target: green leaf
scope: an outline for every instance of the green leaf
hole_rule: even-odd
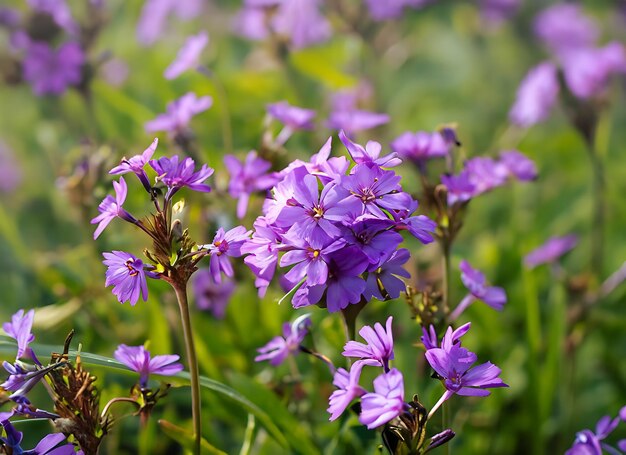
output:
[[[340,68],[348,60],[347,56],[354,51],[351,47],[349,42],[335,42],[325,46],[313,47],[290,53],[290,60],[292,64],[297,70],[310,77],[324,84],[334,90],[355,86],[358,82],[356,78],[343,72]]]
[[[318,454],[321,452],[312,444],[310,436],[297,418],[285,407],[284,403],[280,401],[276,395],[261,384],[246,376],[239,374],[233,374],[231,378],[231,383],[245,396],[254,401],[258,406],[267,411],[272,420],[280,427],[294,452],[305,454]]]
[[[267,403],[267,399],[261,400],[261,406],[253,399],[249,399],[250,394],[245,396],[227,385],[209,378],[200,376],[200,387],[210,390],[239,404],[247,411],[255,416],[259,422],[278,443],[286,448],[298,451],[298,445],[305,444],[292,436],[293,429],[288,419],[282,414],[280,429],[274,422],[271,416],[277,412],[273,409],[269,415],[264,409],[263,405]],[[103,356],[86,352],[79,352],[71,349],[68,353],[70,359],[75,359],[79,353],[83,364],[100,366],[135,374],[117,360]],[[59,346],[43,345],[32,343],[31,346],[38,356],[42,358],[53,352],[59,352],[63,349]],[[167,381],[176,386],[187,386],[190,382],[189,372],[183,371],[174,376],[167,377]],[[0,352],[16,353],[16,343],[12,338],[0,334]],[[297,425],[299,424],[288,412],[280,402],[274,397],[275,402],[287,416],[291,417],[291,421]],[[272,395],[269,391],[257,384],[253,383],[260,392]],[[302,453],[316,453],[315,451],[303,450]]]
[[[190,431],[175,425],[168,421],[162,419],[158,421],[159,426],[164,433],[176,441],[188,450],[193,450],[194,440],[193,432]],[[201,438],[201,449],[200,453],[203,455],[226,455],[226,453],[216,448],[203,438]]]

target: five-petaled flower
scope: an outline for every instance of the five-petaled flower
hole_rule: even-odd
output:
[[[158,278],[158,274],[145,269],[143,261],[131,254],[122,251],[104,252],[103,255],[106,259],[102,262],[107,266],[105,286],[114,286],[112,291],[120,303],[128,301],[133,307],[137,302],[140,295],[146,302],[148,293],[146,276],[153,278]]]
[[[149,375],[154,374],[168,376],[173,375],[183,370],[183,365],[177,361],[181,358],[177,355],[157,355],[152,358],[150,352],[145,349],[144,346],[129,346],[120,344],[114,354],[114,357],[120,362],[132,370],[140,374],[140,386],[143,388],[147,387]]]

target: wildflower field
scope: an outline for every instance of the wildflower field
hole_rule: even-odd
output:
[[[621,0],[554,1],[507,0],[4,0],[0,7],[0,358],[4,361],[0,387],[0,453],[13,454],[480,454],[626,454],[626,63],[626,6]]]

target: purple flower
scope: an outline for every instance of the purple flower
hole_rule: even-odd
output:
[[[166,376],[175,375],[183,370],[183,365],[177,361],[181,358],[177,355],[157,355],[152,358],[150,352],[145,349],[144,346],[129,346],[123,344],[119,345],[114,353],[115,358],[130,369],[140,374],[140,386],[145,389],[148,384],[148,379],[150,374],[154,374]]]
[[[266,173],[271,167],[271,163],[263,159],[258,157],[256,151],[250,151],[246,157],[245,162],[241,162],[234,155],[224,155],[224,163],[230,176],[229,188],[228,189],[230,195],[234,198],[238,198],[237,211],[237,216],[240,220],[245,216],[247,209],[249,198],[253,192],[266,190],[276,184],[277,178],[274,173]]]
[[[379,158],[382,148],[381,144],[374,141],[368,141],[365,147],[362,146],[351,141],[342,129],[339,133],[339,137],[342,142],[348,151],[353,161],[357,164],[365,164],[371,167],[373,166],[384,167],[393,167],[403,163],[395,151],[390,154]]]
[[[485,157],[475,157],[465,162],[464,168],[469,174],[469,179],[474,187],[474,192],[473,197],[491,190],[504,184],[508,176],[508,169],[501,163],[491,158]]]
[[[345,410],[354,399],[362,396],[368,392],[359,385],[359,379],[363,366],[368,365],[374,366],[376,363],[365,360],[359,360],[352,365],[349,372],[340,367],[335,373],[333,379],[333,383],[338,389],[333,392],[329,398],[329,405],[327,410],[331,415],[329,418],[330,422],[336,420]]]
[[[332,181],[338,182],[348,169],[349,163],[345,157],[333,157],[329,158],[332,146],[332,137],[329,138],[319,151],[319,152],[313,155],[308,163],[304,163],[305,168],[310,174],[318,177],[323,184],[327,184]]]
[[[33,10],[50,15],[57,25],[71,34],[77,34],[79,31],[79,27],[73,19],[69,8],[64,0],[28,0],[28,4]]]
[[[373,328],[369,326],[362,327],[358,334],[368,343],[366,344],[354,341],[348,341],[344,347],[343,356],[348,357],[357,357],[361,359],[375,361],[377,365],[382,366],[387,373],[389,370],[389,361],[394,359],[393,344],[393,336],[391,327],[393,318],[391,315],[386,322],[386,329],[380,323],[376,323]]]
[[[73,42],[69,42],[62,45],[55,51],[45,43],[33,42],[28,45],[23,63],[23,78],[32,85],[34,93],[39,96],[46,95],[61,95],[68,87],[80,83],[82,75],[81,70],[86,58],[79,44]]]
[[[283,255],[280,262],[280,266],[283,267],[296,264],[285,276],[289,281],[296,283],[306,277],[306,283],[309,285],[316,285],[325,283],[328,277],[328,267],[327,263],[331,254],[345,246],[345,241],[341,239],[334,241],[330,239],[320,239],[316,237],[311,237],[309,241],[299,235],[291,234],[287,233],[283,238],[284,242],[289,245],[290,250]]]
[[[582,12],[579,5],[562,3],[550,7],[539,14],[535,20],[534,27],[534,32],[554,53],[559,54],[570,50],[589,46],[593,44],[599,35],[599,31],[596,24],[586,16]]]
[[[314,238],[316,242],[321,242],[339,237],[342,233],[337,224],[352,216],[358,215],[360,207],[358,201],[354,200],[345,189],[332,183],[325,185],[320,194],[318,180],[314,175],[306,174],[299,180],[293,180],[291,187],[293,192],[276,219],[276,224],[283,227],[291,226],[290,232],[300,235],[310,240]],[[286,179],[283,183],[287,183]]]
[[[212,98],[208,96],[197,98],[194,93],[190,92],[178,99],[169,103],[166,108],[166,113],[158,115],[155,119],[146,123],[145,128],[146,132],[166,131],[171,134],[176,135],[186,130],[193,116],[202,112],[210,108],[213,102]]]
[[[373,128],[388,123],[390,119],[389,115],[385,114],[356,109],[350,110],[341,110],[332,112],[329,117],[327,122],[329,128],[337,130],[344,130],[349,135],[359,131]]]
[[[366,214],[357,218],[352,222],[347,231],[345,237],[348,242],[359,247],[367,257],[371,265],[369,269],[374,270],[382,265],[396,249],[403,239],[401,235],[390,228],[395,227],[395,222],[387,218],[382,219]]]
[[[578,98],[587,99],[603,93],[607,88],[611,75],[626,73],[626,53],[622,44],[617,42],[612,42],[602,48],[588,48],[575,50],[567,53],[562,57],[565,80],[570,91]]]
[[[3,366],[10,375],[5,382],[0,385],[5,390],[13,392],[8,398],[19,403],[34,386],[47,374],[52,370],[64,364],[64,362],[56,362],[44,368],[29,366],[18,361],[14,364],[4,361]]]
[[[374,393],[367,393],[361,397],[361,413],[358,420],[369,429],[373,429],[382,425],[401,415],[408,408],[404,401],[404,390],[403,375],[395,368],[387,372],[378,376],[374,381]]]
[[[265,360],[269,360],[272,366],[278,366],[290,355],[298,354],[301,343],[308,332],[311,322],[309,315],[303,315],[295,320],[292,324],[288,323],[283,323],[283,336],[277,336],[271,340],[265,345],[257,350],[260,354],[253,359],[258,362]]]
[[[166,69],[164,73],[164,77],[169,80],[174,79],[186,71],[195,67],[199,64],[200,55],[202,51],[208,43],[209,39],[207,32],[203,31],[198,34],[189,37],[179,51],[175,59]]]
[[[501,370],[490,361],[471,368],[478,358],[475,354],[460,346],[460,342],[452,345],[447,349],[439,348],[433,348],[426,351],[425,356],[430,365],[442,379],[446,390],[442,398],[443,402],[454,394],[465,396],[477,396],[482,397],[487,396],[491,393],[485,388],[508,387],[499,377]]]
[[[437,223],[424,215],[418,215],[410,216],[418,209],[418,202],[413,199],[405,210],[395,210],[390,212],[395,221],[395,229],[400,231],[403,230],[407,230],[423,244],[427,244],[434,241],[432,234],[436,231]]]
[[[228,257],[239,257],[242,255],[241,248],[244,243],[249,240],[251,232],[242,226],[238,226],[226,232],[223,228],[219,228],[211,244],[201,246],[208,249],[210,253],[210,262],[209,269],[213,278],[216,283],[221,283],[221,271],[228,277],[233,277],[234,273],[232,266]]]
[[[406,249],[400,249],[395,251],[381,266],[374,270],[369,272],[366,283],[366,288],[363,294],[364,298],[368,300],[375,298],[381,301],[398,298],[401,292],[406,292],[406,284],[399,277],[410,278],[410,273],[402,267],[410,257],[410,252]],[[381,294],[383,289],[387,295]],[[379,287],[379,282],[382,286],[382,291]]]
[[[13,191],[18,187],[22,180],[22,172],[21,168],[15,159],[13,152],[4,142],[0,140],[0,192],[4,192],[9,193]]]
[[[361,300],[361,296],[365,289],[365,281],[359,276],[369,267],[369,261],[359,248],[354,246],[349,246],[330,255],[328,264],[329,272],[329,278],[325,284],[313,286],[303,286],[295,293],[292,303],[295,308],[311,305],[318,303],[326,291],[326,304],[328,311],[332,313],[342,310],[350,304],[356,304]]]
[[[223,319],[225,315],[225,310],[229,303],[236,286],[233,280],[224,280],[220,283],[215,282],[209,269],[199,269],[193,276],[192,290],[196,300],[196,306],[201,310],[210,311],[216,319]]]
[[[508,19],[516,13],[521,5],[521,0],[481,0],[480,4],[481,10],[481,15],[486,22],[496,25]]]
[[[524,259],[524,263],[526,267],[533,268],[541,264],[554,262],[563,255],[573,249],[578,244],[578,237],[575,235],[569,235],[561,237],[550,237],[544,244],[527,254]]]
[[[264,217],[258,217],[254,224],[254,232],[251,239],[247,240],[240,248],[241,254],[250,254],[244,260],[256,276],[255,285],[259,290],[259,296],[263,297],[274,274],[278,260],[278,249],[281,238],[267,221]]]
[[[113,219],[119,217],[131,223],[137,223],[136,219],[122,207],[127,195],[127,186],[123,177],[120,177],[119,183],[114,181],[113,184],[116,195],[114,199],[111,195],[107,195],[104,200],[100,203],[98,209],[101,214],[91,220],[91,224],[99,223],[93,235],[94,240],[98,237]]]
[[[507,299],[504,289],[499,287],[487,287],[485,276],[479,271],[471,267],[471,266],[467,261],[463,260],[460,265],[461,275],[461,279],[466,288],[469,290],[472,296],[485,302],[486,304],[499,311],[502,310]]]
[[[456,203],[460,203],[468,201],[474,196],[475,190],[475,185],[471,182],[469,173],[467,170],[463,170],[457,175],[441,175],[441,183],[447,188],[447,202],[448,206],[452,206]]]
[[[269,35],[269,30],[266,21],[266,13],[262,8],[245,6],[236,15],[233,22],[233,28],[236,34],[245,38],[256,41],[266,39]]]
[[[460,344],[460,338],[466,334],[472,326],[469,322],[454,330],[449,326],[441,341],[441,349],[448,350],[452,346],[456,344]],[[425,326],[421,328],[423,335],[420,339],[424,345],[425,349],[428,350],[438,347],[438,338],[434,326],[431,324],[427,330]]]
[[[607,453],[616,454],[622,453],[619,451],[602,441],[610,435],[616,428],[620,422],[626,420],[626,406],[621,408],[618,417],[612,418],[608,415],[601,418],[596,425],[595,433],[587,429],[581,431],[576,434],[575,440],[571,448],[565,452],[565,455],[602,455],[604,449]],[[618,440],[618,446],[621,451],[626,451],[626,439]]]
[[[342,177],[341,185],[352,194],[348,197],[358,200],[362,207],[362,213],[369,213],[380,218],[387,218],[383,211],[402,210],[408,208],[412,200],[408,194],[403,192],[400,183],[401,177],[392,171],[383,170],[377,167],[370,167],[365,164],[360,164],[352,169],[352,174]]]
[[[66,439],[64,433],[55,433],[49,434],[40,440],[36,447],[30,450],[26,450],[22,449],[21,444],[23,437],[23,433],[16,430],[10,421],[7,419],[0,421],[0,425],[3,427],[6,437],[0,437],[0,441],[2,441],[3,445],[11,449],[11,453],[15,454],[32,455],[44,455],[48,454],[61,455],[71,455],[76,454],[74,444],[67,444],[57,447],[60,443]]]
[[[267,111],[269,115],[294,131],[302,129],[309,130],[313,128],[313,120],[316,114],[314,110],[307,109],[291,105],[285,101],[282,101],[267,105]]]
[[[521,83],[517,91],[516,100],[509,113],[509,118],[512,123],[523,128],[527,128],[543,121],[549,116],[550,112],[556,101],[559,91],[559,85],[556,66],[550,62],[543,62],[531,69],[527,74]]]
[[[158,142],[158,138],[155,138],[149,147],[140,155],[136,155],[128,159],[124,157],[118,166],[114,167],[108,174],[116,175],[125,174],[132,171],[139,179],[143,185],[147,192],[151,193],[151,185],[144,169],[145,165],[149,162],[157,148]]]
[[[158,278],[158,274],[152,272],[144,269],[144,265],[142,261],[133,255],[122,251],[103,252],[105,259],[103,263],[107,266],[105,287],[113,286],[112,292],[117,297],[119,302],[122,303],[129,301],[132,306],[136,304],[140,295],[146,302],[148,290],[147,287],[146,275],[152,278]]]
[[[419,8],[424,6],[432,0],[366,0],[365,2],[369,13],[375,21],[380,21],[397,18],[401,16],[405,7]]]
[[[398,155],[403,158],[409,159],[419,165],[423,165],[424,162],[432,158],[445,157],[449,151],[449,147],[447,143],[439,132],[428,133],[430,132],[419,131],[415,133],[410,132],[406,132],[397,137],[390,145],[392,150]]]
[[[179,162],[179,157],[176,155],[171,158],[166,157],[162,157],[158,160],[150,160],[149,164],[157,173],[157,181],[162,181],[168,188],[165,198],[169,200],[181,188],[187,187],[195,191],[204,192],[211,192],[211,187],[207,184],[201,183],[213,174],[214,170],[206,165],[202,165],[200,171],[194,172],[195,164],[192,158],[188,157]]]
[[[153,44],[159,38],[167,35],[164,31],[168,18],[175,15],[181,19],[188,20],[196,18],[201,12],[203,4],[203,0],[146,0],[142,9],[140,18],[137,27],[137,38],[140,43],[145,46]]]
[[[538,172],[535,163],[521,152],[514,150],[507,151],[500,152],[500,161],[508,172],[509,175],[514,177],[521,181],[531,181],[536,179]]]
[[[29,350],[28,346],[35,338],[31,331],[35,313],[32,309],[25,313],[23,309],[20,309],[13,315],[10,323],[4,323],[2,327],[6,334],[16,340],[18,344],[18,348],[16,358],[17,359],[21,358]]]
[[[289,39],[294,49],[301,49],[327,40],[331,34],[330,24],[320,12],[321,0],[282,0],[271,21],[271,25],[275,33]]]

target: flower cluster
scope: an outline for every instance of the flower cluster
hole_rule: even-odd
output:
[[[195,244],[187,239],[184,233],[175,231],[178,224],[171,221],[172,198],[181,188],[188,188],[200,192],[211,192],[211,187],[204,181],[213,174],[213,170],[204,164],[197,172],[192,158],[181,159],[177,156],[152,159],[158,143],[156,138],[151,145],[140,155],[122,159],[120,164],[111,170],[110,174],[116,175],[132,173],[137,177],[157,208],[157,214],[152,216],[147,223],[137,219],[123,208],[127,192],[127,185],[122,176],[118,182],[113,182],[116,196],[108,195],[99,206],[100,215],[91,220],[91,224],[98,224],[93,238],[98,237],[113,219],[120,218],[140,228],[152,238],[155,251],[147,256],[153,264],[146,264],[140,259],[130,253],[117,251],[103,253],[105,258],[104,263],[108,268],[106,274],[106,286],[113,286],[113,292],[121,303],[128,301],[134,306],[140,297],[147,301],[147,277],[171,279],[170,275],[173,269],[171,258],[173,250],[182,260],[191,260],[190,253]],[[156,174],[155,183],[151,184],[145,169],[147,163]],[[189,264],[185,273],[190,274],[195,270],[195,262],[201,258],[195,258]],[[157,194],[164,194],[162,207],[157,198]],[[155,270],[159,267],[166,269],[159,274]],[[179,241],[183,243],[182,248],[178,245]]]
[[[409,259],[408,251],[398,248],[403,240],[401,231],[408,231],[424,243],[432,242],[435,223],[423,215],[414,215],[418,203],[400,186],[401,177],[391,170],[384,169],[401,163],[396,154],[382,155],[382,146],[372,140],[364,147],[351,141],[341,132],[340,137],[354,164],[352,168],[346,157],[330,158],[331,138],[308,163],[295,162],[282,172],[282,179],[272,190],[272,197],[265,201],[264,214],[255,221],[252,239],[245,242],[240,251],[248,255],[244,260],[255,274],[257,286],[262,296],[278,267],[294,266],[284,276],[294,294],[292,305],[297,308],[325,302],[329,312],[336,312],[362,300],[397,298],[404,287],[398,276],[408,276],[401,265]]]

